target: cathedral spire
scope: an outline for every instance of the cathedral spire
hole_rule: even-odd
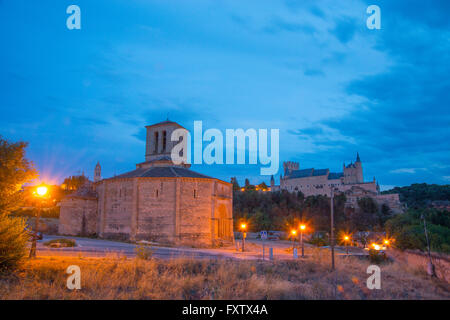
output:
[[[357,152],[357,155],[356,162],[361,162],[359,154],[359,152]]]

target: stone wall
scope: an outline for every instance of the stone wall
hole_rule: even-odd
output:
[[[376,198],[377,202],[381,204],[385,204],[389,206],[393,213],[402,213],[404,210],[403,206],[400,201],[399,196],[399,194],[380,194],[376,196]]]
[[[82,236],[93,235],[97,233],[97,199],[88,199],[69,197],[63,199],[60,204],[60,216],[59,220],[58,233],[62,235],[77,235]]]
[[[284,180],[281,188],[291,192],[297,191],[301,191],[306,197],[312,195],[329,194],[328,179],[326,175],[321,176],[315,176],[293,179],[288,179]]]
[[[131,231],[131,216],[133,201],[133,179],[114,179],[112,180],[104,180],[102,189],[99,193],[99,205],[101,213],[100,229],[99,232],[102,237],[115,238],[128,238]]]
[[[232,188],[231,184],[214,179],[178,177],[174,178],[162,178],[136,178],[104,180],[98,184],[96,190],[99,196],[99,212],[98,225],[100,237],[109,238],[122,238],[134,240],[145,240],[163,243],[180,244],[196,246],[209,246],[219,242],[232,241]]]
[[[157,179],[145,178],[138,178],[136,181],[137,202],[136,207],[137,209],[134,215],[136,223],[136,239],[144,239],[149,241],[170,242],[175,242],[175,220],[176,198],[176,180],[172,178],[161,178]]]

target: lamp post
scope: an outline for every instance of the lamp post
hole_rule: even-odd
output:
[[[303,236],[303,232],[306,228],[306,225],[302,224],[300,226],[300,232],[301,230],[300,236],[301,234],[300,238],[301,244],[302,254],[302,258],[304,258],[304,249]]]
[[[243,223],[239,226],[241,227],[242,237],[242,252],[246,251],[245,250],[245,245],[246,231],[247,225],[244,223]]]
[[[31,245],[29,257],[32,258],[36,257],[36,243],[38,235],[39,229],[39,224],[41,212],[43,197],[47,194],[48,190],[48,188],[44,185],[42,185],[37,187],[35,192],[33,193],[39,198],[38,203],[38,208],[36,220],[35,224],[35,228],[34,232],[32,236],[32,243]]]
[[[344,236],[344,240],[346,247],[346,252],[347,256],[349,254],[348,247],[348,243],[350,239],[351,238],[347,235]]]
[[[335,264],[334,245],[334,188],[331,188],[331,200],[330,213],[331,217],[330,221],[331,227],[330,225],[331,233],[330,237],[331,251],[331,266],[332,270],[335,270]]]
[[[292,241],[292,247],[294,250],[295,240],[295,239],[297,232],[294,228],[292,231],[291,229]]]

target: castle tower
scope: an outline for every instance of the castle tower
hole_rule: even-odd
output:
[[[270,181],[270,186],[273,188],[275,186],[275,182],[274,177],[272,174]]]
[[[362,167],[362,163],[360,159],[359,153],[357,151],[357,155],[355,165],[356,171],[355,169],[356,181],[358,183],[362,183],[364,182],[363,175]]]
[[[364,181],[363,177],[362,164],[361,160],[359,156],[359,153],[357,153],[356,162],[354,163],[352,162],[348,165],[343,167],[344,179],[344,183],[347,184],[354,184],[363,183]]]
[[[292,171],[299,170],[299,163],[297,162],[289,161],[287,162],[283,162],[284,174],[285,176],[290,174]]]
[[[94,174],[94,182],[97,182],[101,180],[102,179],[101,176],[101,167],[99,162],[98,162],[95,167]]]

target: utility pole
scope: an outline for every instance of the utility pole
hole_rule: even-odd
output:
[[[428,272],[432,277],[436,277],[435,267],[432,261],[431,251],[430,248],[430,244],[428,235],[427,231],[426,222],[425,218],[423,214],[421,214],[421,218],[423,219],[425,236],[426,237],[427,247],[429,259],[428,268]]]
[[[35,227],[32,234],[32,241],[30,251],[29,258],[35,258],[36,256],[36,245],[37,247],[36,241],[38,240],[39,234],[39,226],[40,218],[42,207],[42,203],[48,191],[48,187],[44,185],[42,185],[37,187],[35,192],[34,193],[38,199],[38,206],[37,215],[35,223]]]
[[[331,235],[330,239],[331,249],[331,267],[334,272],[335,268],[335,264],[334,245],[334,191],[332,187],[331,189],[331,205],[330,209],[331,219]]]

